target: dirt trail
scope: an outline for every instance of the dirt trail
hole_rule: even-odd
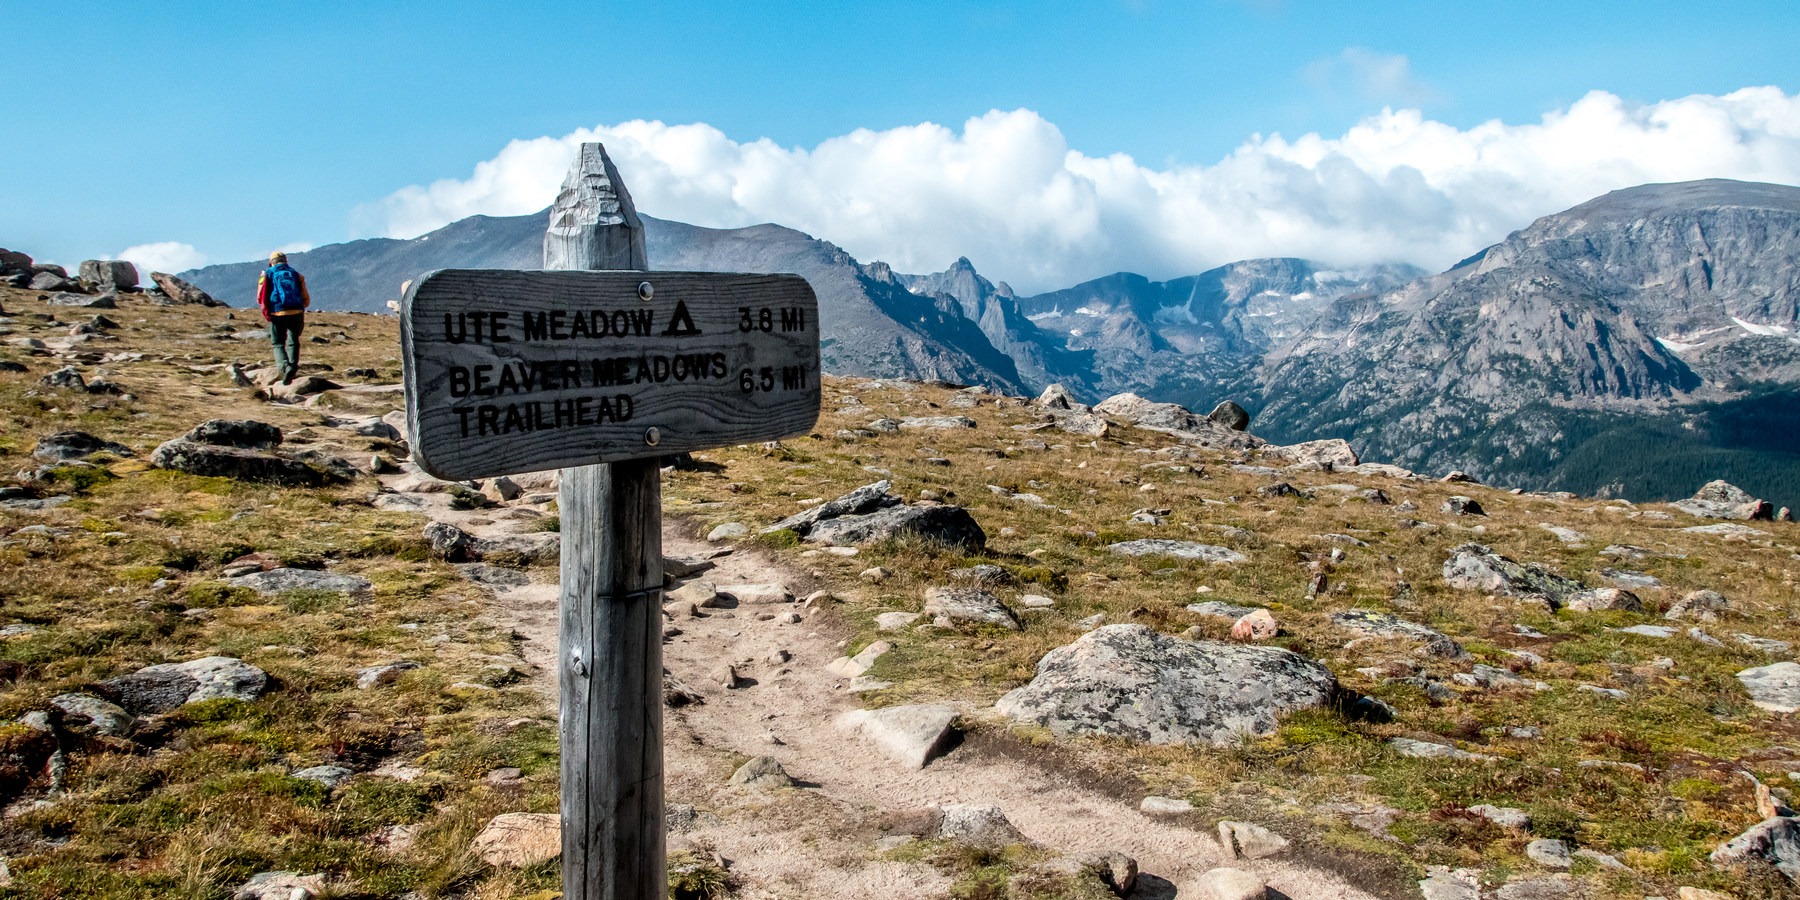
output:
[[[1139,796],[1107,793],[1043,765],[970,742],[919,771],[905,771],[833,720],[861,706],[845,680],[824,669],[842,650],[831,614],[784,604],[705,610],[702,617],[675,620],[681,633],[665,642],[665,664],[674,677],[704,696],[704,703],[664,712],[667,803],[694,805],[701,815],[692,829],[670,838],[716,852],[728,861],[741,886],[738,896],[749,898],[885,897],[944,897],[949,881],[925,864],[884,861],[876,847],[884,818],[944,802],[998,805],[1025,836],[1064,855],[1115,849],[1136,858],[1143,873],[1135,898],[1190,897],[1193,892],[1176,890],[1209,868],[1226,864],[1259,872],[1274,890],[1295,900],[1375,900],[1334,874],[1280,859],[1232,862],[1224,857],[1212,835],[1176,821],[1148,817],[1135,809]],[[538,684],[553,692],[557,585],[537,584],[495,592],[489,620],[522,636],[525,659],[539,667]],[[766,553],[743,549],[715,560],[716,567],[698,577],[721,585],[768,582],[802,584],[807,578]],[[774,756],[801,785],[798,790],[760,791],[727,785],[729,775],[746,757]],[[425,495],[431,514],[481,536],[504,533],[518,526],[487,511],[451,511],[440,495]],[[715,547],[685,537],[665,525],[664,555],[700,555]],[[712,674],[728,663],[736,667],[741,686],[729,690]],[[782,623],[788,612],[800,612],[801,624]],[[966,719],[990,713],[965,706]],[[772,661],[777,650],[790,654],[786,663]]]

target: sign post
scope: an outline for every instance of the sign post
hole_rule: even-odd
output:
[[[569,900],[664,900],[666,889],[663,789],[660,459],[666,454],[788,437],[811,430],[820,409],[818,300],[799,276],[649,272],[642,224],[616,169],[599,143],[583,144],[552,208],[544,246],[545,271],[439,270],[417,278],[402,302],[402,330],[410,443],[417,464],[436,477],[459,480],[558,468],[562,543],[559,648],[563,896]]]

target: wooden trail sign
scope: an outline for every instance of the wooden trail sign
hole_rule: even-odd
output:
[[[429,473],[450,481],[646,457],[787,437],[811,430],[820,411],[818,302],[807,282],[798,276],[636,271],[532,271],[447,269],[430,272],[415,281],[404,299],[402,331],[413,458]]]
[[[820,413],[820,353],[816,297],[798,276],[649,272],[642,227],[627,191],[600,143],[583,144],[550,213],[542,271],[439,270],[414,281],[401,310],[409,428],[414,459],[438,478],[465,479],[561,467],[558,499],[562,538],[558,663],[563,893],[564,900],[664,900],[666,889],[662,740],[662,576],[659,460],[663,454],[786,437],[810,430]]]

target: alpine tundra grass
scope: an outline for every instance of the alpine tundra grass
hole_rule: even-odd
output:
[[[1480,866],[1492,876],[1534,870],[1523,849],[1529,838],[1553,837],[1618,858],[1623,870],[1578,857],[1572,872],[1603,897],[1671,896],[1688,884],[1747,898],[1782,896],[1779,876],[1716,869],[1706,854],[1757,820],[1752,774],[1782,796],[1799,789],[1800,721],[1753,707],[1734,673],[1787,658],[1736,641],[1738,633],[1800,645],[1799,532],[1791,523],[1754,523],[1765,536],[1748,542],[1681,530],[1704,522],[1659,505],[1510,493],[1502,488],[1318,471],[1256,472],[1256,455],[1184,450],[1171,435],[1116,424],[1100,439],[1043,429],[1028,402],[944,387],[831,377],[815,433],[776,445],[709,451],[664,473],[665,510],[699,535],[727,521],[758,528],[880,478],[908,501],[930,496],[968,508],[989,536],[986,551],[969,555],[911,539],[878,543],[841,557],[780,531],[755,540],[834,593],[851,654],[879,638],[879,612],[918,612],[928,587],[953,583],[952,569],[991,563],[1012,576],[1001,596],[1046,595],[1054,605],[1023,612],[1024,627],[909,628],[869,674],[893,685],[866,696],[870,706],[951,699],[982,709],[1031,678],[1039,659],[1102,620],[1225,640],[1232,622],[1187,610],[1204,599],[1269,609],[1282,628],[1273,643],[1323,662],[1345,686],[1389,704],[1393,722],[1352,722],[1330,710],[1293,714],[1271,735],[1224,747],[1143,746],[1112,739],[1069,739],[978,715],[967,740],[998,742],[1149,793],[1192,800],[1197,824],[1252,816],[1343,866],[1364,866],[1388,882],[1422,876],[1425,865]],[[471,852],[471,838],[495,813],[557,810],[555,701],[522,683],[482,683],[484,666],[517,653],[513,634],[481,624],[482,594],[422,542],[423,516],[371,507],[372,480],[325,488],[284,488],[149,469],[148,452],[206,418],[258,418],[304,436],[334,412],[388,413],[399,395],[334,391],[313,407],[269,403],[227,379],[224,363],[259,364],[268,343],[230,335],[259,324],[242,310],[152,306],[129,298],[83,370],[108,373],[131,397],[92,395],[38,384],[59,361],[10,344],[0,354],[29,371],[0,374],[0,471],[36,470],[36,439],[72,428],[125,444],[134,452],[46,472],[42,491],[73,498],[52,508],[0,514],[0,722],[11,723],[57,696],[156,663],[231,655],[267,671],[272,688],[257,701],[215,700],[184,706],[132,741],[97,736],[69,750],[55,794],[37,773],[14,773],[0,839],[15,897],[224,897],[257,871],[327,872],[334,891],[372,897],[523,897],[556,890],[556,864],[496,870]],[[1646,612],[1560,613],[1445,585],[1440,573],[1451,548],[1470,541],[1596,587],[1624,568],[1665,585],[1639,590]],[[395,321],[370,315],[309,315],[304,355],[312,370],[350,385],[398,378]],[[1082,885],[1018,876],[1033,861],[1001,854],[966,859],[925,846],[962,896],[1087,896]],[[370,579],[366,596],[302,590],[271,598],[226,583],[225,564],[250,553]],[[1470,659],[1418,655],[1412,642],[1363,638],[1330,622],[1346,608],[1387,611],[1455,638]],[[1241,551],[1249,561],[1222,565],[1112,554],[1109,543],[1153,537],[1200,541]],[[10,338],[55,338],[75,317],[23,291],[0,290]],[[1699,588],[1728,596],[1731,611],[1705,628],[1719,647],[1693,640],[1662,611]],[[404,777],[352,780],[333,790],[290,773],[333,761],[363,772],[404,757]],[[1386,742],[1397,736],[1427,739],[1499,758],[1493,762],[1405,758]],[[857,434],[874,418],[967,415],[976,427]],[[706,857],[679,858],[692,896],[723,896],[733,885]],[[1451,678],[1480,662],[1549,687],[1463,688]],[[358,690],[357,671],[400,659],[418,663],[384,691]],[[1526,810],[1532,831],[1501,828],[1465,810],[1480,803]],[[0,726],[7,761],[26,758],[27,728]],[[391,440],[350,438],[351,451],[399,456]],[[1474,497],[1486,516],[1440,513],[1450,496]],[[1330,810],[1348,804],[1384,813],[1377,828]],[[1677,626],[1667,639],[1616,630],[1646,623]],[[484,774],[506,766],[522,771],[517,782],[490,784]],[[1601,555],[1613,545],[1648,549],[1640,560]],[[1301,496],[1260,496],[1273,481],[1288,481]],[[1568,544],[1542,526],[1573,528],[1585,537]],[[1138,509],[1159,510],[1160,525],[1130,521]]]

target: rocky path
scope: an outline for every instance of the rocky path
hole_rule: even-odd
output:
[[[895,824],[933,804],[964,803],[997,806],[1026,837],[1067,857],[1091,851],[1120,851],[1138,860],[1142,874],[1134,898],[1197,897],[1199,892],[1179,889],[1210,868],[1225,865],[1256,871],[1279,894],[1299,900],[1374,898],[1335,875],[1281,859],[1229,860],[1196,814],[1192,823],[1141,814],[1136,793],[1111,792],[1066,774],[1001,739],[973,739],[916,772],[890,761],[863,737],[836,724],[839,715],[862,707],[847,680],[825,669],[843,650],[844,630],[828,607],[806,608],[799,604],[729,605],[673,621],[679,632],[665,642],[665,664],[675,679],[702,696],[704,702],[665,710],[667,803],[694,807],[692,822],[671,835],[671,844],[713,851],[728,861],[746,898],[848,897],[929,898],[944,896],[950,881],[927,864],[888,860],[877,844]],[[522,638],[522,651],[545,694],[554,693],[557,584],[495,589],[488,620]],[[808,578],[767,554],[746,548],[714,559],[715,568],[696,577],[727,587],[747,583],[805,584]],[[482,538],[508,534],[520,525],[489,510],[451,511],[445,495],[412,495],[425,498],[429,514]],[[800,787],[770,791],[728,784],[731,773],[747,758],[767,755],[778,760]],[[688,538],[669,524],[664,533],[665,556],[704,556],[718,547]],[[729,664],[737,672],[736,687],[727,688],[720,673]],[[967,720],[987,714],[970,706],[960,710]]]

